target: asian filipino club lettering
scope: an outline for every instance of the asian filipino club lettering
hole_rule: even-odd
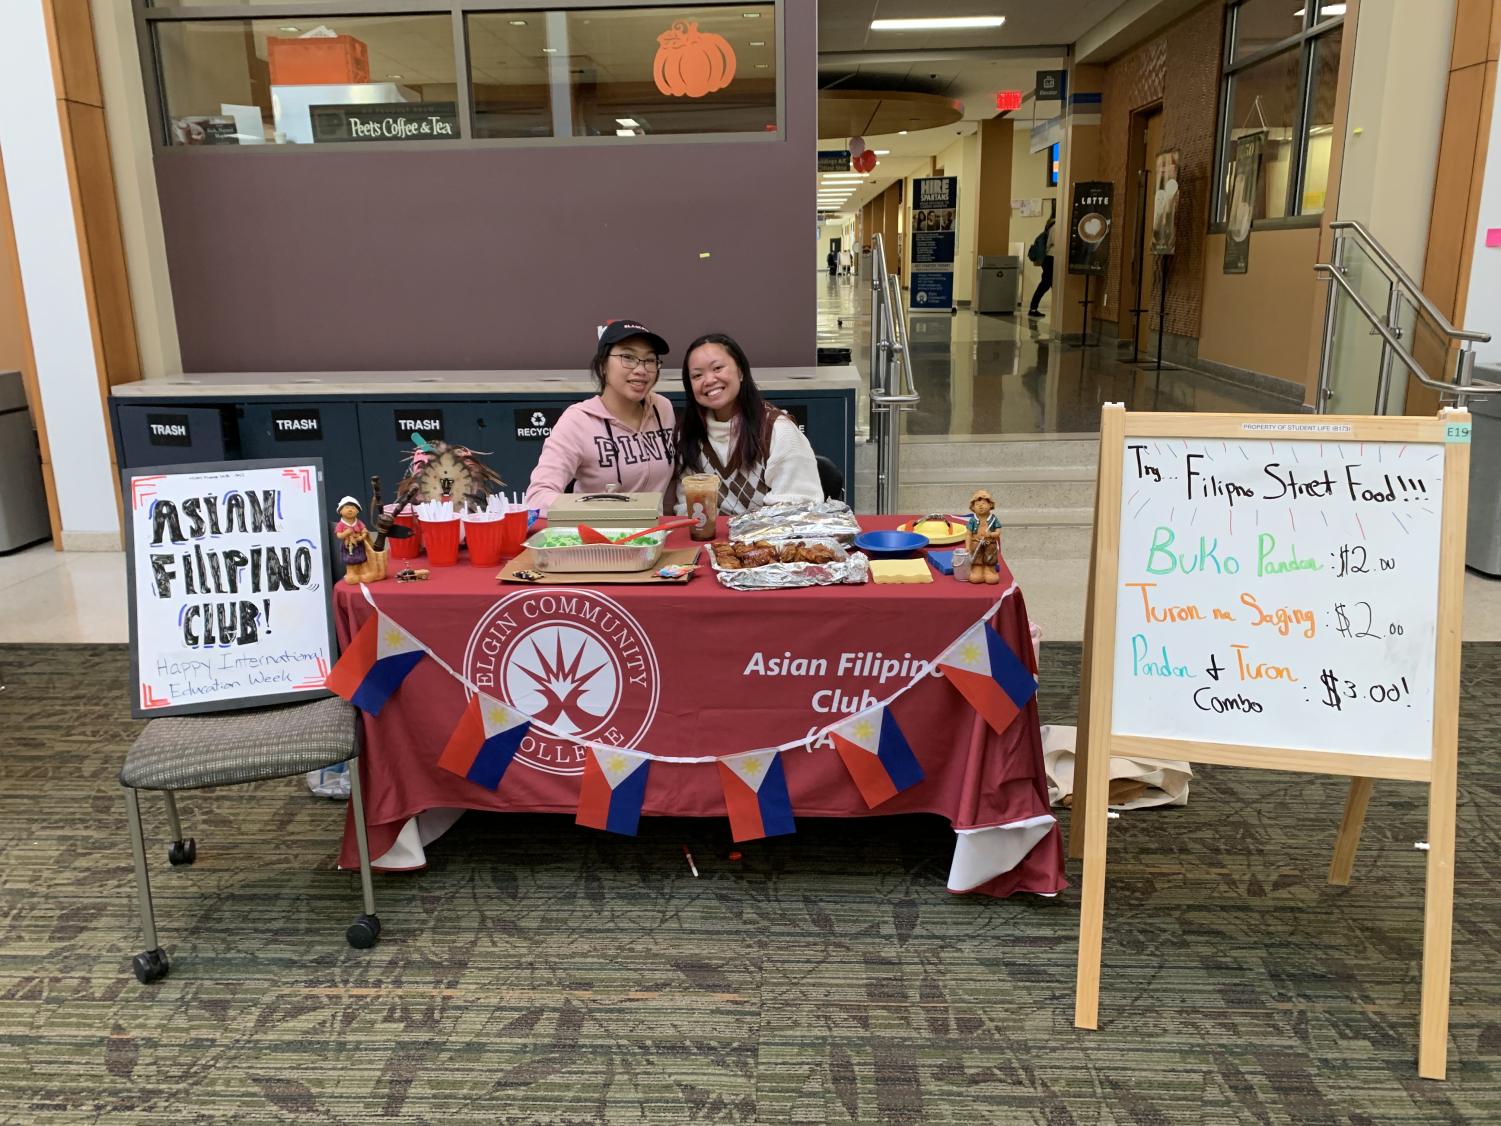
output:
[[[581,773],[588,750],[564,737],[568,735],[629,748],[639,746],[651,727],[659,706],[661,675],[655,651],[640,623],[616,601],[596,591],[581,589],[551,591],[528,589],[509,596],[492,606],[473,628],[463,659],[464,675],[482,692],[494,695],[548,727],[549,733],[533,727],[518,749],[517,762],[543,772],[564,775]],[[936,667],[906,651],[898,655],[866,649],[822,656],[754,651],[747,656],[742,676],[808,680],[810,712],[829,719],[808,729],[809,736],[832,720],[871,708],[920,673],[941,677]],[[819,745],[832,745],[826,736]]]
[[[295,545],[268,543],[221,550],[208,541],[220,536],[234,534],[276,537],[278,530],[279,490],[269,489],[171,500],[157,499],[150,509],[152,594],[159,599],[186,598],[180,617],[185,648],[253,644],[271,628],[271,599],[245,597],[297,590],[314,585],[316,569],[312,542],[303,540]]]

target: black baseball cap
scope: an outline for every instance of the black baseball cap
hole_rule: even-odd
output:
[[[658,356],[668,355],[670,349],[664,338],[648,329],[639,322],[631,319],[617,319],[607,323],[599,337],[599,345],[606,346],[634,337],[644,337]]]

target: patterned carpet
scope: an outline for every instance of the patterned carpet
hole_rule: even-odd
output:
[[[356,879],[330,867],[344,811],[291,781],[184,797],[183,814],[200,847],[195,868],[165,866],[160,801],[144,799],[168,979],[144,989],[129,975],[128,956],[140,949],[117,769],[136,726],[126,716],[128,668],[122,647],[0,648],[0,845],[0,1122],[437,1122],[1352,1123],[1501,1122],[1501,818],[1485,812],[1501,799],[1501,646],[1466,646],[1450,1080],[1415,1078],[1421,920],[1425,791],[1416,785],[1378,784],[1354,883],[1341,889],[1323,882],[1344,788],[1339,780],[1202,768],[1186,809],[1130,813],[1114,826],[1100,1030],[1071,1027],[1078,894],[1002,901],[952,897],[943,890],[952,834],[934,817],[802,823],[798,836],[751,846],[733,863],[722,822],[648,821],[634,842],[577,829],[562,817],[467,818],[435,849],[425,874],[376,880],[386,935],[375,951],[351,951],[341,935],[359,907]],[[1078,646],[1044,646],[1043,719],[1073,722]],[[681,845],[692,848],[703,878],[689,875]]]

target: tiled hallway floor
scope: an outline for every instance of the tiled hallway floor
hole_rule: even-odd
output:
[[[914,379],[923,402],[907,418],[907,435],[981,437],[1098,432],[1100,405],[1122,401],[1131,410],[1296,412],[1298,404],[1203,373],[1174,369],[1152,370],[1145,359],[1136,365],[1118,357],[1114,341],[1083,347],[1063,343],[1056,332],[1051,312],[1041,319],[961,311],[956,314],[928,313],[909,316]],[[818,279],[818,345],[850,347],[855,364],[868,379],[870,294],[867,284],[856,278],[829,278],[825,272]]]

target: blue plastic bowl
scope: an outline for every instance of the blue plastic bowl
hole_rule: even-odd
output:
[[[892,557],[909,555],[929,545],[928,537],[918,533],[889,530],[863,532],[856,536],[854,543],[858,549],[872,556],[885,556]]]

